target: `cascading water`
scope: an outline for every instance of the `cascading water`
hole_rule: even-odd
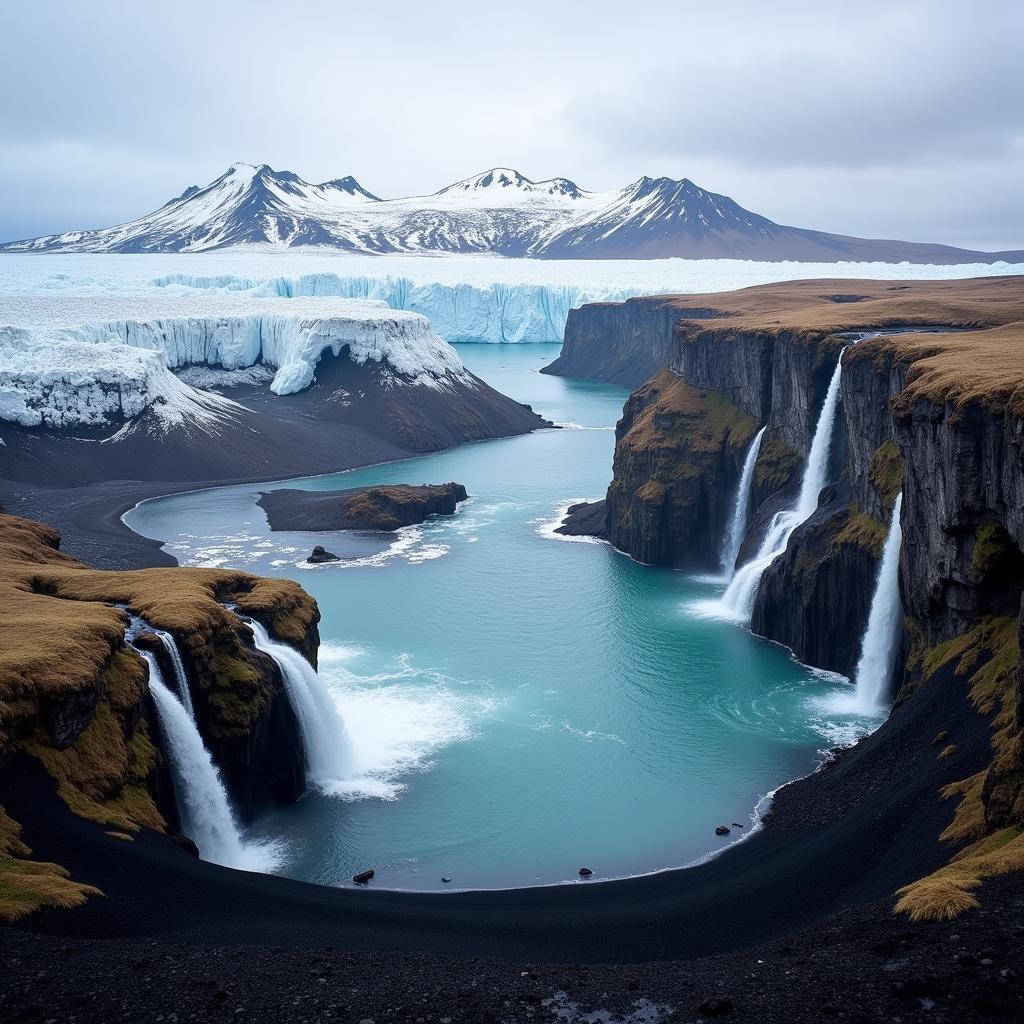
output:
[[[267,870],[270,866],[266,849],[243,844],[225,789],[196,725],[177,696],[166,686],[156,657],[149,651],[139,650],[149,665],[149,686],[167,744],[175,791],[182,819],[183,830],[194,839],[204,859],[228,866],[253,870]]]
[[[177,694],[190,718],[195,722],[195,713],[191,695],[189,681],[178,647],[172,635],[161,630],[156,632],[167,653],[173,667],[176,679],[177,689]]]
[[[273,658],[280,668],[286,689],[301,730],[306,755],[308,780],[320,789],[329,791],[352,774],[352,746],[342,718],[322,679],[305,658],[290,646],[272,640],[263,625],[252,619],[249,623],[254,633],[256,647]]]
[[[747,526],[750,498],[754,469],[766,427],[762,427],[755,437],[745,457],[729,530],[725,538],[721,558],[722,574],[727,578],[732,575]]]
[[[784,552],[793,532],[815,512],[819,494],[827,482],[828,464],[840,390],[842,359],[841,354],[832,376],[815,431],[796,505],[793,509],[776,514],[755,557],[737,570],[717,606],[718,612],[738,621],[749,622],[761,578],[766,569]]]
[[[866,715],[884,708],[895,662],[903,617],[899,591],[899,559],[902,536],[900,517],[902,500],[901,493],[894,503],[889,531],[883,551],[860,657],[854,677],[856,689],[853,710]]]

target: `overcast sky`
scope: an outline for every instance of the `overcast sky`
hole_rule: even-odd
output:
[[[350,174],[381,197],[427,193],[493,165],[513,166],[534,179],[563,175],[592,190],[619,187],[643,174],[687,177],[779,222],[851,234],[943,242],[981,248],[1024,248],[1024,3],[1019,0],[802,2],[503,0],[350,3],[345,0],[139,3],[135,0],[8,0],[0,26],[0,240],[115,223],[149,212],[192,183],[206,184],[236,159],[291,170],[314,182]]]

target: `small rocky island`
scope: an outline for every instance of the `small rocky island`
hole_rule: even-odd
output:
[[[310,491],[298,489],[283,489],[262,493],[256,504],[264,509],[272,531],[328,531],[353,530],[391,532],[403,527],[421,523],[433,515],[451,515],[456,512],[458,503],[467,500],[467,490],[462,484],[450,482],[443,484],[406,485],[399,484],[326,491]]]

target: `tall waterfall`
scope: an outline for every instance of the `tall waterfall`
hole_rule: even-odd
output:
[[[746,531],[754,469],[766,427],[762,427],[755,437],[745,457],[729,530],[724,540],[721,561],[723,575],[729,577],[733,573],[737,557]]]
[[[244,846],[222,782],[195,723],[175,694],[166,686],[156,658],[150,651],[140,650],[149,665],[149,685],[167,744],[175,791],[182,819],[183,831],[194,839],[204,859],[229,866],[255,869],[259,867],[259,852]]]
[[[279,666],[292,707],[297,717],[305,748],[309,781],[323,789],[329,789],[331,784],[348,779],[352,771],[352,746],[342,718],[322,679],[301,654],[290,646],[272,640],[263,625],[252,619],[249,623],[254,633],[256,647],[274,659]]]
[[[737,570],[718,605],[730,617],[746,623],[750,620],[760,581],[764,572],[785,550],[792,533],[813,514],[817,506],[819,493],[827,482],[828,464],[840,390],[842,362],[842,353],[833,373],[816,427],[806,465],[798,499],[795,508],[775,514],[756,556]]]
[[[195,722],[195,713],[191,695],[188,677],[176,642],[171,634],[159,629],[156,633],[164,647],[173,666],[177,685],[177,693],[190,718]]]
[[[900,517],[902,500],[901,493],[894,503],[889,531],[883,551],[860,657],[854,677],[856,687],[855,710],[865,713],[876,711],[884,707],[896,657],[903,617],[898,584],[900,551],[902,536]]]

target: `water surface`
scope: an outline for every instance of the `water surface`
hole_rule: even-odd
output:
[[[462,482],[472,497],[457,515],[405,530],[384,550],[378,538],[345,539],[333,534],[270,533],[254,498],[272,485],[230,487],[149,501],[125,517],[135,531],[161,539],[184,565],[230,565],[298,580],[318,601],[322,614],[321,666],[354,742],[355,772],[343,798],[314,794],[259,821],[248,839],[283,839],[282,874],[322,883],[345,885],[357,869],[376,868],[375,885],[418,889],[461,888],[506,887],[573,879],[584,864],[600,879],[683,865],[722,847],[714,826],[736,822],[748,826],[759,796],[814,767],[823,747],[850,734],[851,720],[831,718],[818,698],[838,685],[798,665],[786,651],[731,624],[693,617],[686,607],[721,590],[715,583],[638,565],[604,544],[554,540],[548,527],[569,501],[602,495],[610,474],[614,431],[627,392],[611,385],[543,376],[536,371],[557,356],[558,345],[459,346],[466,365],[489,383],[570,428],[466,446],[429,457],[301,481],[299,487],[326,489],[382,482]],[[309,568],[302,561],[316,543],[332,548],[332,539],[355,560]]]

